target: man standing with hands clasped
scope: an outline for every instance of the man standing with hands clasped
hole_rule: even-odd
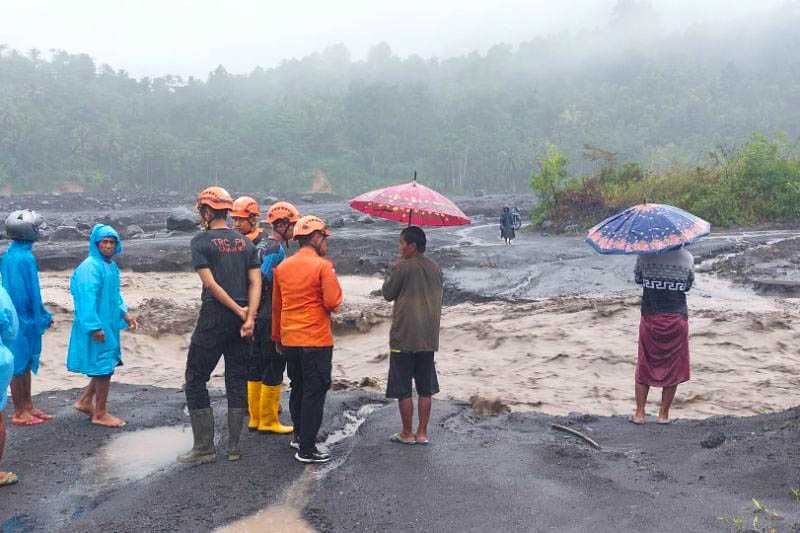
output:
[[[246,375],[249,338],[253,336],[256,314],[261,296],[261,280],[260,265],[256,249],[249,239],[227,226],[227,217],[234,203],[228,192],[220,187],[211,187],[198,194],[197,207],[205,231],[196,235],[191,241],[192,263],[202,283],[202,302],[196,327],[192,336],[187,359],[185,392],[194,439],[193,449],[177,458],[179,462],[189,464],[209,463],[216,460],[214,441],[214,418],[206,385],[221,356],[225,357],[225,384],[228,407],[228,459],[233,462],[241,458],[239,443],[246,406]]]
[[[402,230],[399,243],[401,256],[390,271],[381,289],[385,300],[394,302],[390,340],[390,364],[386,398],[397,398],[402,422],[402,431],[391,436],[391,442],[410,445],[429,443],[427,433],[433,395],[440,391],[434,362],[434,352],[438,351],[440,322],[443,294],[443,279],[441,270],[435,263],[424,255],[426,248],[426,235],[420,227],[410,226]],[[416,433],[412,432],[413,411],[412,388],[412,377],[418,394],[419,421]]]

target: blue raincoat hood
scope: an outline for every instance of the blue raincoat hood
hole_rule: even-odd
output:
[[[120,275],[118,267],[115,262],[104,258],[97,245],[103,238],[112,237],[117,241],[115,255],[123,251],[118,233],[111,226],[99,224],[93,228],[90,236],[89,256],[77,267],[70,280],[70,289],[73,299],[75,311],[67,358],[67,367],[69,371],[94,376],[104,376],[113,374],[115,367],[122,364],[120,344],[120,330],[127,327],[124,318],[127,308],[120,292]],[[93,332],[101,330],[105,333],[105,341],[99,342],[92,337]]]
[[[97,244],[105,238],[112,237],[116,239],[117,243],[114,255],[119,255],[122,251],[122,241],[117,231],[111,226],[103,224],[96,224],[92,230],[89,239],[89,255],[100,259],[104,258],[97,245]]]

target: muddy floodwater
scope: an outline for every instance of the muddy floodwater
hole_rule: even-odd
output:
[[[467,401],[474,397],[499,401],[510,410],[533,410],[553,414],[580,412],[599,414],[626,414],[631,410],[636,355],[640,289],[633,282],[633,256],[599,256],[586,245],[580,235],[551,235],[521,231],[511,247],[502,243],[496,218],[487,212],[486,205],[506,203],[506,198],[471,203],[473,223],[465,227],[429,229],[429,255],[443,267],[446,285],[440,349],[437,359],[443,398]],[[674,416],[693,418],[724,414],[741,415],[781,410],[794,405],[793,391],[800,385],[800,374],[797,370],[800,300],[795,292],[800,233],[793,228],[720,231],[690,247],[696,259],[697,279],[689,298],[692,380],[679,389]],[[189,264],[188,243],[193,233],[159,233],[158,228],[146,236],[126,240],[121,258],[123,291],[130,307],[141,317],[142,332],[123,335],[124,361],[114,380],[136,384],[181,387],[189,337],[196,319],[200,286]],[[319,213],[336,224],[330,250],[344,288],[345,302],[335,321],[334,389],[360,389],[382,392],[386,383],[391,306],[378,295],[384,271],[397,254],[398,224],[359,219],[344,203],[301,205],[302,211]],[[68,374],[64,367],[72,310],[68,284],[70,270],[52,270],[81,260],[86,252],[85,242],[48,241],[38,244],[44,299],[55,315],[54,327],[45,336],[41,372],[34,381],[35,392],[84,386],[85,378]],[[123,211],[128,218],[145,217],[154,229],[169,208],[153,211]],[[223,363],[212,376],[212,385],[222,385]]]

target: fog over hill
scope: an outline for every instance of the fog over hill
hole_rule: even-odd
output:
[[[12,190],[49,189],[60,186],[192,190],[214,181],[239,190],[304,190],[322,172],[342,195],[407,178],[416,169],[424,181],[448,191],[525,189],[535,159],[549,142],[557,145],[569,156],[573,172],[590,173],[598,163],[585,159],[586,145],[611,152],[621,161],[638,160],[647,168],[662,168],[676,162],[700,162],[711,149],[744,144],[753,131],[786,133],[791,140],[800,134],[794,115],[800,105],[799,6],[798,2],[738,3],[732,9],[723,2],[619,2],[561,3],[562,13],[512,2],[485,13],[473,7],[452,8],[449,25],[429,20],[425,30],[403,36],[368,21],[381,19],[386,27],[419,27],[421,17],[401,11],[355,17],[369,29],[343,31],[340,44],[330,44],[349,12],[345,9],[329,17],[333,30],[297,39],[320,50],[283,61],[266,53],[254,68],[253,55],[227,52],[209,76],[188,77],[213,56],[196,47],[200,36],[213,43],[208,10],[198,9],[197,31],[183,48],[163,49],[166,57],[186,57],[170,76],[138,77],[128,72],[125,57],[108,65],[102,49],[80,44],[69,51],[39,52],[13,30],[0,58],[0,182]],[[143,52],[133,72],[158,71],[156,63],[149,64],[167,16],[153,22],[153,32],[139,31]],[[141,16],[119,30],[119,50],[125,50]],[[233,30],[237,16],[219,21],[220,50]],[[23,29],[31,12],[11,5]],[[310,31],[319,25],[319,14],[308,17]],[[54,18],[41,13],[46,29]],[[292,57],[299,49],[288,48],[283,57]],[[101,24],[98,35],[114,33]],[[243,25],[243,36],[258,25]],[[269,18],[264,34],[277,23]]]

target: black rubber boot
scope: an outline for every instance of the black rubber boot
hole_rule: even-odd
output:
[[[190,415],[194,441],[193,448],[188,452],[179,456],[177,460],[179,463],[196,465],[210,463],[216,461],[216,452],[214,446],[214,420],[212,408],[204,408],[206,409],[191,410]]]
[[[228,408],[228,430],[229,434],[228,443],[228,454],[227,456],[229,461],[236,461],[241,458],[241,454],[239,446],[240,437],[242,430],[245,413],[245,409],[239,408]]]

